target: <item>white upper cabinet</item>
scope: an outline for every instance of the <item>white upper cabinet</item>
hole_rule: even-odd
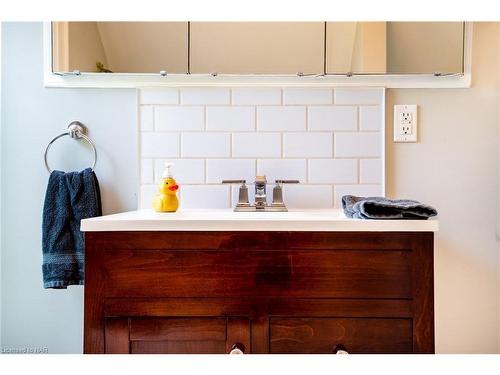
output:
[[[55,38],[53,38],[54,50],[54,72],[74,71],[100,73],[110,72],[119,73],[157,73],[164,71],[171,73],[188,73],[188,22],[55,22],[53,27]]]
[[[414,74],[464,74],[464,22],[326,22],[326,74],[391,74],[395,75]]]
[[[387,72],[386,39],[386,22],[327,22],[326,29],[326,72],[329,74],[361,73],[366,74],[383,74]]]
[[[56,22],[44,24],[44,78],[46,86],[99,87],[126,87],[186,85],[226,86],[235,85],[323,86],[344,85],[421,88],[426,87],[470,87],[471,73],[472,23],[458,22]]]
[[[191,22],[190,29],[190,72],[195,74],[215,72],[225,74],[274,74],[323,73],[324,67],[324,22]]]

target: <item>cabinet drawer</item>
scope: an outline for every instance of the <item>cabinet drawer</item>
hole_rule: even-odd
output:
[[[135,341],[191,341],[195,340],[204,341],[225,341],[226,337],[226,318],[171,318],[169,319],[131,319],[130,324],[130,340]]]
[[[250,297],[269,296],[273,297],[326,298],[411,298],[411,251],[399,250],[228,250],[224,251],[168,250],[118,250],[106,252],[104,256],[105,292],[106,297]]]
[[[173,318],[174,319],[165,318],[163,319],[130,319],[130,352],[137,354],[171,354],[194,353],[202,354],[219,353],[224,353],[226,349],[226,318],[191,318],[187,319]]]
[[[332,353],[334,346],[343,345],[349,353],[409,353],[413,351],[412,338],[412,319],[350,318],[271,318],[270,323],[270,353]]]
[[[248,318],[242,317],[208,317],[176,318],[167,317],[163,318],[106,318],[106,353],[164,354],[216,354],[229,353],[234,344],[238,344],[242,351],[250,353],[250,322]]]

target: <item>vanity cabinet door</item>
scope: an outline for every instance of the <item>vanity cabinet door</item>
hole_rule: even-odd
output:
[[[412,342],[412,319],[372,318],[295,318],[279,317],[270,319],[270,353],[300,353],[309,354],[334,353],[342,347],[349,353],[411,353],[413,349]]]
[[[250,327],[248,318],[226,317],[203,317],[181,318],[174,317],[156,318],[107,318],[106,323],[106,353],[155,354],[219,354],[230,353],[233,348],[237,347],[245,353],[249,353],[250,347]]]

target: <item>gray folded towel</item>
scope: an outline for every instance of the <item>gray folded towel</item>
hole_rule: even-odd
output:
[[[42,267],[44,288],[66,289],[70,285],[83,285],[84,279],[84,242],[83,235],[80,230],[80,220],[86,218],[102,215],[100,193],[98,181],[94,172],[89,168],[81,172],[66,173],[59,171],[53,171],[50,176],[47,188],[43,210],[42,239],[43,263]]]
[[[424,220],[437,215],[436,209],[428,205],[423,204],[417,201],[404,199],[394,200],[388,199],[384,197],[360,197],[349,195],[342,196],[342,204],[345,215],[350,218],[369,219],[419,219]]]

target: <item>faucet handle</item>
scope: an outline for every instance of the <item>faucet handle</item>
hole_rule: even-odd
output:
[[[246,180],[242,179],[243,180],[223,180],[222,183],[227,184],[242,184],[239,188],[239,192],[238,203],[237,202],[236,208],[245,208],[250,207],[250,205],[248,195],[248,189],[246,184]]]
[[[288,211],[284,203],[283,198],[283,190],[281,184],[296,184],[301,182],[298,180],[292,180],[278,179],[276,180],[275,181],[275,185],[273,189],[273,198],[271,206],[275,209],[277,209],[280,211]]]

